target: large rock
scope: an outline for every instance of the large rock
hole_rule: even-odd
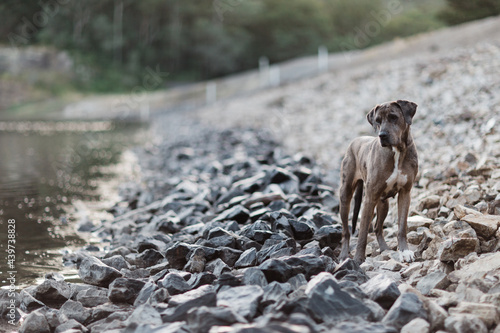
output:
[[[461,220],[466,222],[475,230],[477,234],[485,239],[489,239],[494,236],[500,225],[500,216],[494,215],[484,215],[470,214],[461,218]]]
[[[95,257],[87,256],[82,261],[80,265],[78,273],[83,282],[97,286],[106,287],[117,278],[123,276],[117,269],[110,267]]]
[[[427,314],[425,310],[422,302],[416,294],[410,292],[406,292],[401,294],[381,322],[400,330],[404,326],[414,319],[417,318],[427,319]]]
[[[235,311],[235,312],[249,320],[255,317],[259,305],[264,293],[261,287],[254,285],[250,285],[248,286],[240,286],[227,289],[218,293],[217,296],[217,306],[229,307]]]
[[[487,333],[488,329],[482,320],[472,315],[466,314],[461,314],[458,316],[453,315],[446,318],[445,323],[445,328],[448,332],[453,333],[467,333],[471,332],[478,333]]]
[[[455,307],[449,309],[450,315],[455,315],[459,316],[465,314],[470,314],[482,320],[487,327],[491,327],[496,324],[500,323],[500,314],[498,306],[491,304],[486,304],[467,302],[461,302]]]
[[[415,318],[407,324],[401,329],[401,333],[428,333],[430,330],[430,324],[425,320],[421,318]]]
[[[41,310],[36,310],[28,315],[25,319],[19,331],[21,333],[50,333],[51,331],[50,327],[45,316]]]
[[[170,295],[174,295],[181,294],[191,289],[191,287],[184,279],[180,274],[173,272],[172,273],[168,273],[163,279],[158,282],[158,286],[159,285],[167,289]]]
[[[429,295],[430,291],[435,288],[440,289],[445,289],[450,283],[447,277],[447,274],[441,271],[435,271],[425,275],[417,284],[416,287],[423,295]]]
[[[381,274],[372,278],[365,283],[361,285],[361,289],[368,295],[370,299],[376,302],[386,309],[390,308],[401,294],[396,284],[393,280],[386,276]]]
[[[93,287],[89,287],[88,289],[82,290],[78,292],[76,296],[76,300],[86,307],[94,307],[106,303],[108,300],[108,290],[103,288]]]
[[[91,315],[91,311],[83,306],[81,302],[69,300],[63,304],[59,311],[58,318],[61,323],[65,322],[71,319],[78,321],[80,323],[85,325],[87,321]]]
[[[33,297],[50,307],[54,307],[58,308],[64,303],[71,297],[71,288],[66,282],[57,280],[49,279],[45,279],[43,283],[36,287],[33,292]]]
[[[479,240],[476,238],[451,238],[446,240],[441,244],[439,249],[438,256],[441,261],[446,262],[452,261],[454,262],[464,257],[473,252],[477,252],[479,248]]]
[[[150,324],[156,326],[163,324],[160,313],[152,306],[147,303],[139,306],[135,309],[127,320],[128,325],[134,323],[138,325],[145,323]]]
[[[229,326],[236,323],[247,323],[247,320],[230,308],[222,307],[211,307],[201,306],[203,307],[194,308],[188,312],[187,319],[187,323],[189,327],[193,332],[208,333],[213,326]]]
[[[461,268],[450,273],[448,276],[451,282],[456,283],[460,281],[465,281],[475,279],[483,279],[488,274],[496,274],[500,273],[500,251],[495,253],[486,255],[482,255],[481,258],[471,263],[466,265]]]
[[[109,287],[108,297],[111,302],[118,303],[124,303],[133,304],[137,296],[146,283],[139,280],[124,278],[119,278],[114,280]]]
[[[240,255],[234,266],[236,268],[244,268],[254,266],[257,264],[257,251],[255,248],[251,248],[246,250]]]
[[[186,319],[189,310],[204,306],[211,307],[215,307],[217,303],[217,295],[213,286],[205,285],[195,289],[172,297],[168,302],[168,306],[164,311],[160,313],[162,318],[163,322],[169,322],[182,321]]]
[[[311,316],[317,320],[327,323],[333,323],[338,321],[347,320],[359,321],[360,319],[369,320],[374,316],[368,307],[360,301],[341,289],[339,285],[330,273],[323,272],[311,279],[307,285],[305,292],[307,299],[306,307]]]

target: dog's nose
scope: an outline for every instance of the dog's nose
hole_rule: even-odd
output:
[[[382,140],[386,140],[388,137],[388,132],[384,131],[380,131],[379,134],[379,138]]]

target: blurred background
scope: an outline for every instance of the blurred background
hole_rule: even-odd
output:
[[[80,1],[58,0],[4,0],[0,5],[0,81],[0,109],[7,110],[54,96],[89,93],[128,92],[138,85],[142,86],[146,68],[156,69],[169,75],[163,78],[161,84],[151,85],[153,90],[219,77],[257,67],[261,56],[266,56],[271,64],[298,57],[315,54],[320,46],[324,46],[331,52],[365,48],[383,42],[500,13],[500,2],[496,0],[350,0],[224,0],[202,1],[158,0],[90,0]],[[370,36],[370,31],[360,31],[365,24],[374,20],[384,28]],[[12,52],[12,48],[22,48],[35,47],[19,56]]]
[[[338,59],[337,66],[343,66],[342,58],[355,56],[358,51],[381,43],[500,14],[500,0],[206,0],[80,0],[3,0],[0,4],[0,231],[0,250],[5,246],[6,219],[16,219],[18,235],[17,262],[21,282],[28,283],[59,266],[61,254],[66,246],[81,246],[87,242],[74,232],[74,221],[70,214],[72,204],[80,200],[86,203],[78,212],[78,222],[85,221],[92,204],[102,202],[113,192],[106,184],[124,180],[130,173],[122,152],[149,140],[149,123],[154,112],[183,111],[188,100],[194,105],[204,104],[245,91],[267,88],[269,83],[276,86],[311,74],[316,75],[319,67],[327,70],[328,62],[321,62],[328,56]],[[1,257],[0,272],[6,272],[5,263]],[[263,69],[268,81],[262,83]]]

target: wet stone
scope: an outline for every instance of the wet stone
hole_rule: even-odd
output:
[[[83,282],[93,285],[99,286],[106,287],[113,281],[117,278],[123,276],[120,272],[114,268],[108,266],[98,259],[94,257],[87,257],[82,260],[80,265],[78,273]]]

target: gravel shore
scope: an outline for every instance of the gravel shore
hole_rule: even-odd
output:
[[[25,318],[20,332],[398,332],[500,332],[500,40],[494,39],[465,48],[458,48],[334,72],[264,92],[217,103],[188,114],[171,114],[156,118],[152,126],[159,140],[135,152],[142,164],[142,184],[122,184],[120,201],[111,210],[115,217],[107,221],[95,221],[87,229],[103,242],[64,257],[78,266],[82,283],[69,283],[56,274],[48,275],[41,285],[26,288],[17,295],[17,318]],[[374,235],[369,235],[366,262],[360,266],[351,260],[338,262],[341,227],[339,219],[337,190],[340,161],[351,138],[372,133],[365,114],[377,103],[404,98],[419,104],[412,129],[419,153],[420,173],[412,193],[408,240],[418,259],[413,263],[401,263],[396,247],[395,201],[391,205],[383,233],[391,250],[380,253]],[[3,316],[9,311],[2,305]]]

